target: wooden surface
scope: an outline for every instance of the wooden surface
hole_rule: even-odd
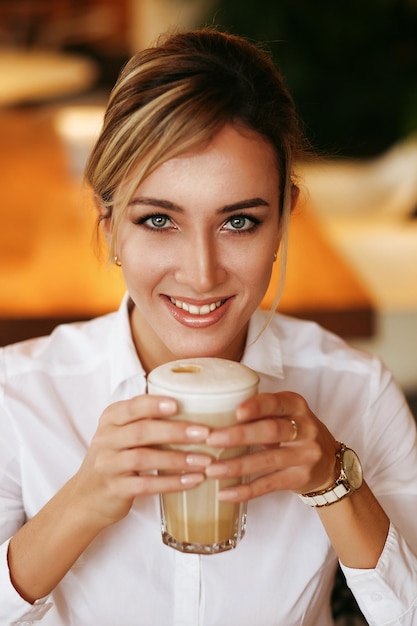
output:
[[[80,188],[79,181],[71,177],[67,153],[54,128],[52,108],[40,108],[0,111],[0,135],[2,139],[0,166],[2,185],[0,244],[0,345],[50,331],[60,321],[85,319],[116,309],[125,290],[120,270],[107,265],[105,258],[99,259],[94,249],[95,229],[95,212],[89,203],[88,194]],[[294,214],[291,230],[286,283],[279,309],[284,313],[315,320],[332,330],[347,337],[368,336],[372,333],[374,313],[371,299],[353,272],[339,256],[326,239],[308,208],[299,208]],[[277,263],[272,281],[263,305],[269,307],[273,299],[279,268]]]
[[[60,97],[79,92],[91,86],[97,75],[97,68],[91,60],[74,55],[59,52],[35,50],[5,49],[0,49],[0,106],[13,105],[28,102],[42,101],[48,98]]]
[[[285,283],[278,310],[289,315],[315,321],[336,333],[347,338],[358,337],[370,337],[374,332],[375,308],[370,295],[354,271],[332,245],[322,230],[318,221],[306,205],[295,208],[291,221]],[[263,301],[263,306],[268,309],[273,302],[279,280],[280,268],[277,263],[274,267],[269,289]]]

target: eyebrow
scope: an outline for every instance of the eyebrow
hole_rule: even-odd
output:
[[[258,207],[269,207],[270,205],[267,201],[260,197],[255,197],[253,198],[247,199],[221,207],[218,212],[220,214],[226,214],[245,209],[250,209]],[[155,207],[176,212],[183,212],[182,207],[170,201],[166,200],[149,197],[135,197],[129,202],[129,206],[142,205],[152,206]]]
[[[128,204],[128,206],[143,205],[158,207],[159,208],[172,210],[177,211],[182,211],[182,209],[177,205],[169,201],[165,200],[148,197],[134,197]]]
[[[229,205],[225,205],[218,213],[223,214],[244,209],[248,209],[265,206],[266,207],[270,207],[269,203],[265,200],[259,197],[243,200],[239,202],[233,203]]]

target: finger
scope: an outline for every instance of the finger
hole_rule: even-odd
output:
[[[305,462],[305,452],[301,449],[277,448],[268,448],[230,459],[220,462],[213,462],[206,467],[205,472],[208,477],[223,478],[231,478],[267,474],[285,469],[290,466],[298,466]]]
[[[203,425],[182,421],[154,419],[140,419],[120,426],[110,425],[106,428],[97,432],[92,443],[96,446],[107,447],[116,450],[121,450],[127,448],[134,448],[144,446],[174,444],[188,444],[197,443],[205,441],[210,431],[208,427]]]
[[[108,407],[104,412],[102,418],[102,423],[111,423],[115,425],[124,425],[130,422],[145,418],[164,418],[174,416],[178,411],[177,402],[173,399],[168,397],[143,394],[145,395],[136,396],[132,398],[114,403]]]
[[[225,501],[238,502],[246,501],[277,491],[287,490],[296,491],[300,482],[300,478],[298,474],[298,468],[291,467],[279,472],[274,472],[254,479],[241,485],[236,486],[222,490],[218,494],[219,500]]]
[[[271,418],[263,419],[222,429],[215,429],[208,436],[206,441],[208,445],[215,447],[231,447],[261,445],[269,445],[281,443],[288,443],[294,441],[295,427],[297,430],[297,437],[300,429],[292,423],[292,421],[285,418]]]
[[[259,394],[248,399],[239,406],[236,412],[236,417],[239,422],[246,422],[251,420],[260,419],[268,416],[285,417],[303,416],[304,414],[309,413],[309,408],[305,399],[300,395],[294,392],[284,391],[285,392]]]
[[[115,488],[119,497],[124,498],[133,498],[142,495],[154,495],[167,492],[175,492],[190,489],[202,483],[205,479],[204,473],[187,473],[189,474],[171,475],[133,475],[120,477],[115,484]]]
[[[238,496],[233,495],[233,491],[228,490],[220,499],[243,500],[276,490],[285,489],[295,491],[299,493],[315,490],[318,484],[329,484],[334,473],[334,453],[329,464],[325,463],[326,457],[318,444],[314,443],[308,446],[302,446],[271,448],[247,455],[226,460],[220,463],[214,462],[206,468],[206,475],[211,478],[223,479],[253,476],[252,480],[246,484],[251,488],[238,488]]]
[[[203,471],[212,461],[212,457],[208,455],[199,453],[178,451],[162,450],[154,448],[135,448],[113,453],[113,455],[105,459],[103,465],[106,464],[105,470],[97,463],[97,469],[102,472],[121,474],[148,472],[151,471],[168,471],[172,473],[194,472],[198,470]]]

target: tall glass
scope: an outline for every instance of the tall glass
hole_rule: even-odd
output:
[[[180,360],[167,363],[153,370],[148,377],[148,393],[169,396],[176,399],[179,405],[179,413],[171,419],[188,421],[206,425],[212,429],[236,424],[235,410],[241,402],[257,393],[259,379],[257,374],[243,364],[223,359],[206,357]],[[242,483],[242,478],[222,479],[207,478],[203,483],[189,490],[160,494],[162,537],[165,544],[183,552],[206,554],[213,554],[234,548],[245,533],[246,521],[246,503],[231,503],[218,500],[218,490]],[[246,447],[228,448],[214,448],[202,443],[185,445],[171,444],[165,448],[193,453],[209,454],[216,460],[223,460],[247,453]]]

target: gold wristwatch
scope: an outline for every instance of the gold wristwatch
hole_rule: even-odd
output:
[[[336,471],[337,477],[333,485],[323,490],[299,495],[302,501],[306,504],[313,507],[318,507],[327,506],[336,502],[356,491],[362,486],[363,480],[363,470],[358,455],[344,444],[342,442],[336,456]]]

